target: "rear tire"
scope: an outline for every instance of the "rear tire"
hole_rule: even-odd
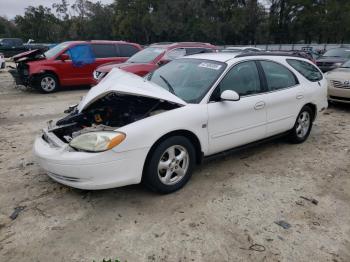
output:
[[[49,74],[44,74],[38,77],[37,81],[36,86],[42,93],[51,93],[56,92],[59,88],[59,83],[57,78],[55,75],[51,74],[47,73]]]
[[[194,146],[188,138],[181,136],[173,136],[159,143],[148,158],[148,163],[146,163],[143,178],[143,183],[151,190],[159,193],[166,194],[176,191],[183,187],[190,179],[195,163],[196,155]]]
[[[290,132],[289,136],[289,140],[293,143],[295,144],[302,143],[307,139],[311,131],[313,123],[313,116],[314,114],[312,110],[309,106],[304,106],[299,113],[294,126]]]

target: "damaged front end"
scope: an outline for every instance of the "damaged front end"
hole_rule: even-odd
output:
[[[148,97],[126,94],[122,94],[115,92],[110,92],[93,102],[81,111],[79,111],[77,106],[69,108],[70,113],[62,119],[58,120],[55,124],[49,123],[48,131],[54,133],[56,137],[60,139],[64,143],[69,143],[76,137],[85,133],[101,131],[112,131],[129,124],[148,117],[170,110],[180,107],[180,105],[172,102],[160,99]]]
[[[29,86],[31,83],[31,78],[29,72],[29,67],[28,62],[41,60],[45,58],[42,51],[40,50],[32,50],[17,55],[11,58],[16,63],[16,68],[12,67],[9,71],[9,72],[13,77],[16,83],[16,85],[20,85]]]

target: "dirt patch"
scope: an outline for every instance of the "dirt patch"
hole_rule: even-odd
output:
[[[350,261],[350,106],[341,105],[333,106],[320,115],[307,142],[300,145],[290,145],[282,139],[207,162],[197,168],[191,180],[184,189],[170,195],[155,195],[139,185],[101,191],[85,191],[68,188],[49,179],[36,163],[31,151],[34,138],[50,119],[60,117],[67,106],[76,103],[86,93],[88,89],[74,89],[47,95],[22,88],[16,88],[8,72],[0,72],[0,261],[101,261],[105,259],[118,259],[125,261]],[[285,221],[291,226],[285,230],[275,221]],[[17,207],[24,207],[13,220],[11,215]],[[317,205],[299,196],[318,200]]]

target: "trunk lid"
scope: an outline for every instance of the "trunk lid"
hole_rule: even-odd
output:
[[[111,72],[97,85],[92,88],[82,100],[78,106],[79,112],[80,112],[87,107],[92,103],[98,99],[112,92],[131,95],[147,97],[154,98],[170,102],[181,105],[186,105],[187,103],[180,98],[161,87],[136,75],[129,73],[117,68],[113,68]]]

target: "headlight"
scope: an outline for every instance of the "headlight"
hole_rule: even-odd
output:
[[[78,136],[71,140],[70,145],[72,147],[76,149],[91,152],[100,152],[108,150],[118,145],[125,139],[126,135],[122,133],[118,132],[106,131],[102,131],[104,132],[92,132],[83,134]]]
[[[340,67],[343,63],[334,63],[335,68],[336,67]]]

